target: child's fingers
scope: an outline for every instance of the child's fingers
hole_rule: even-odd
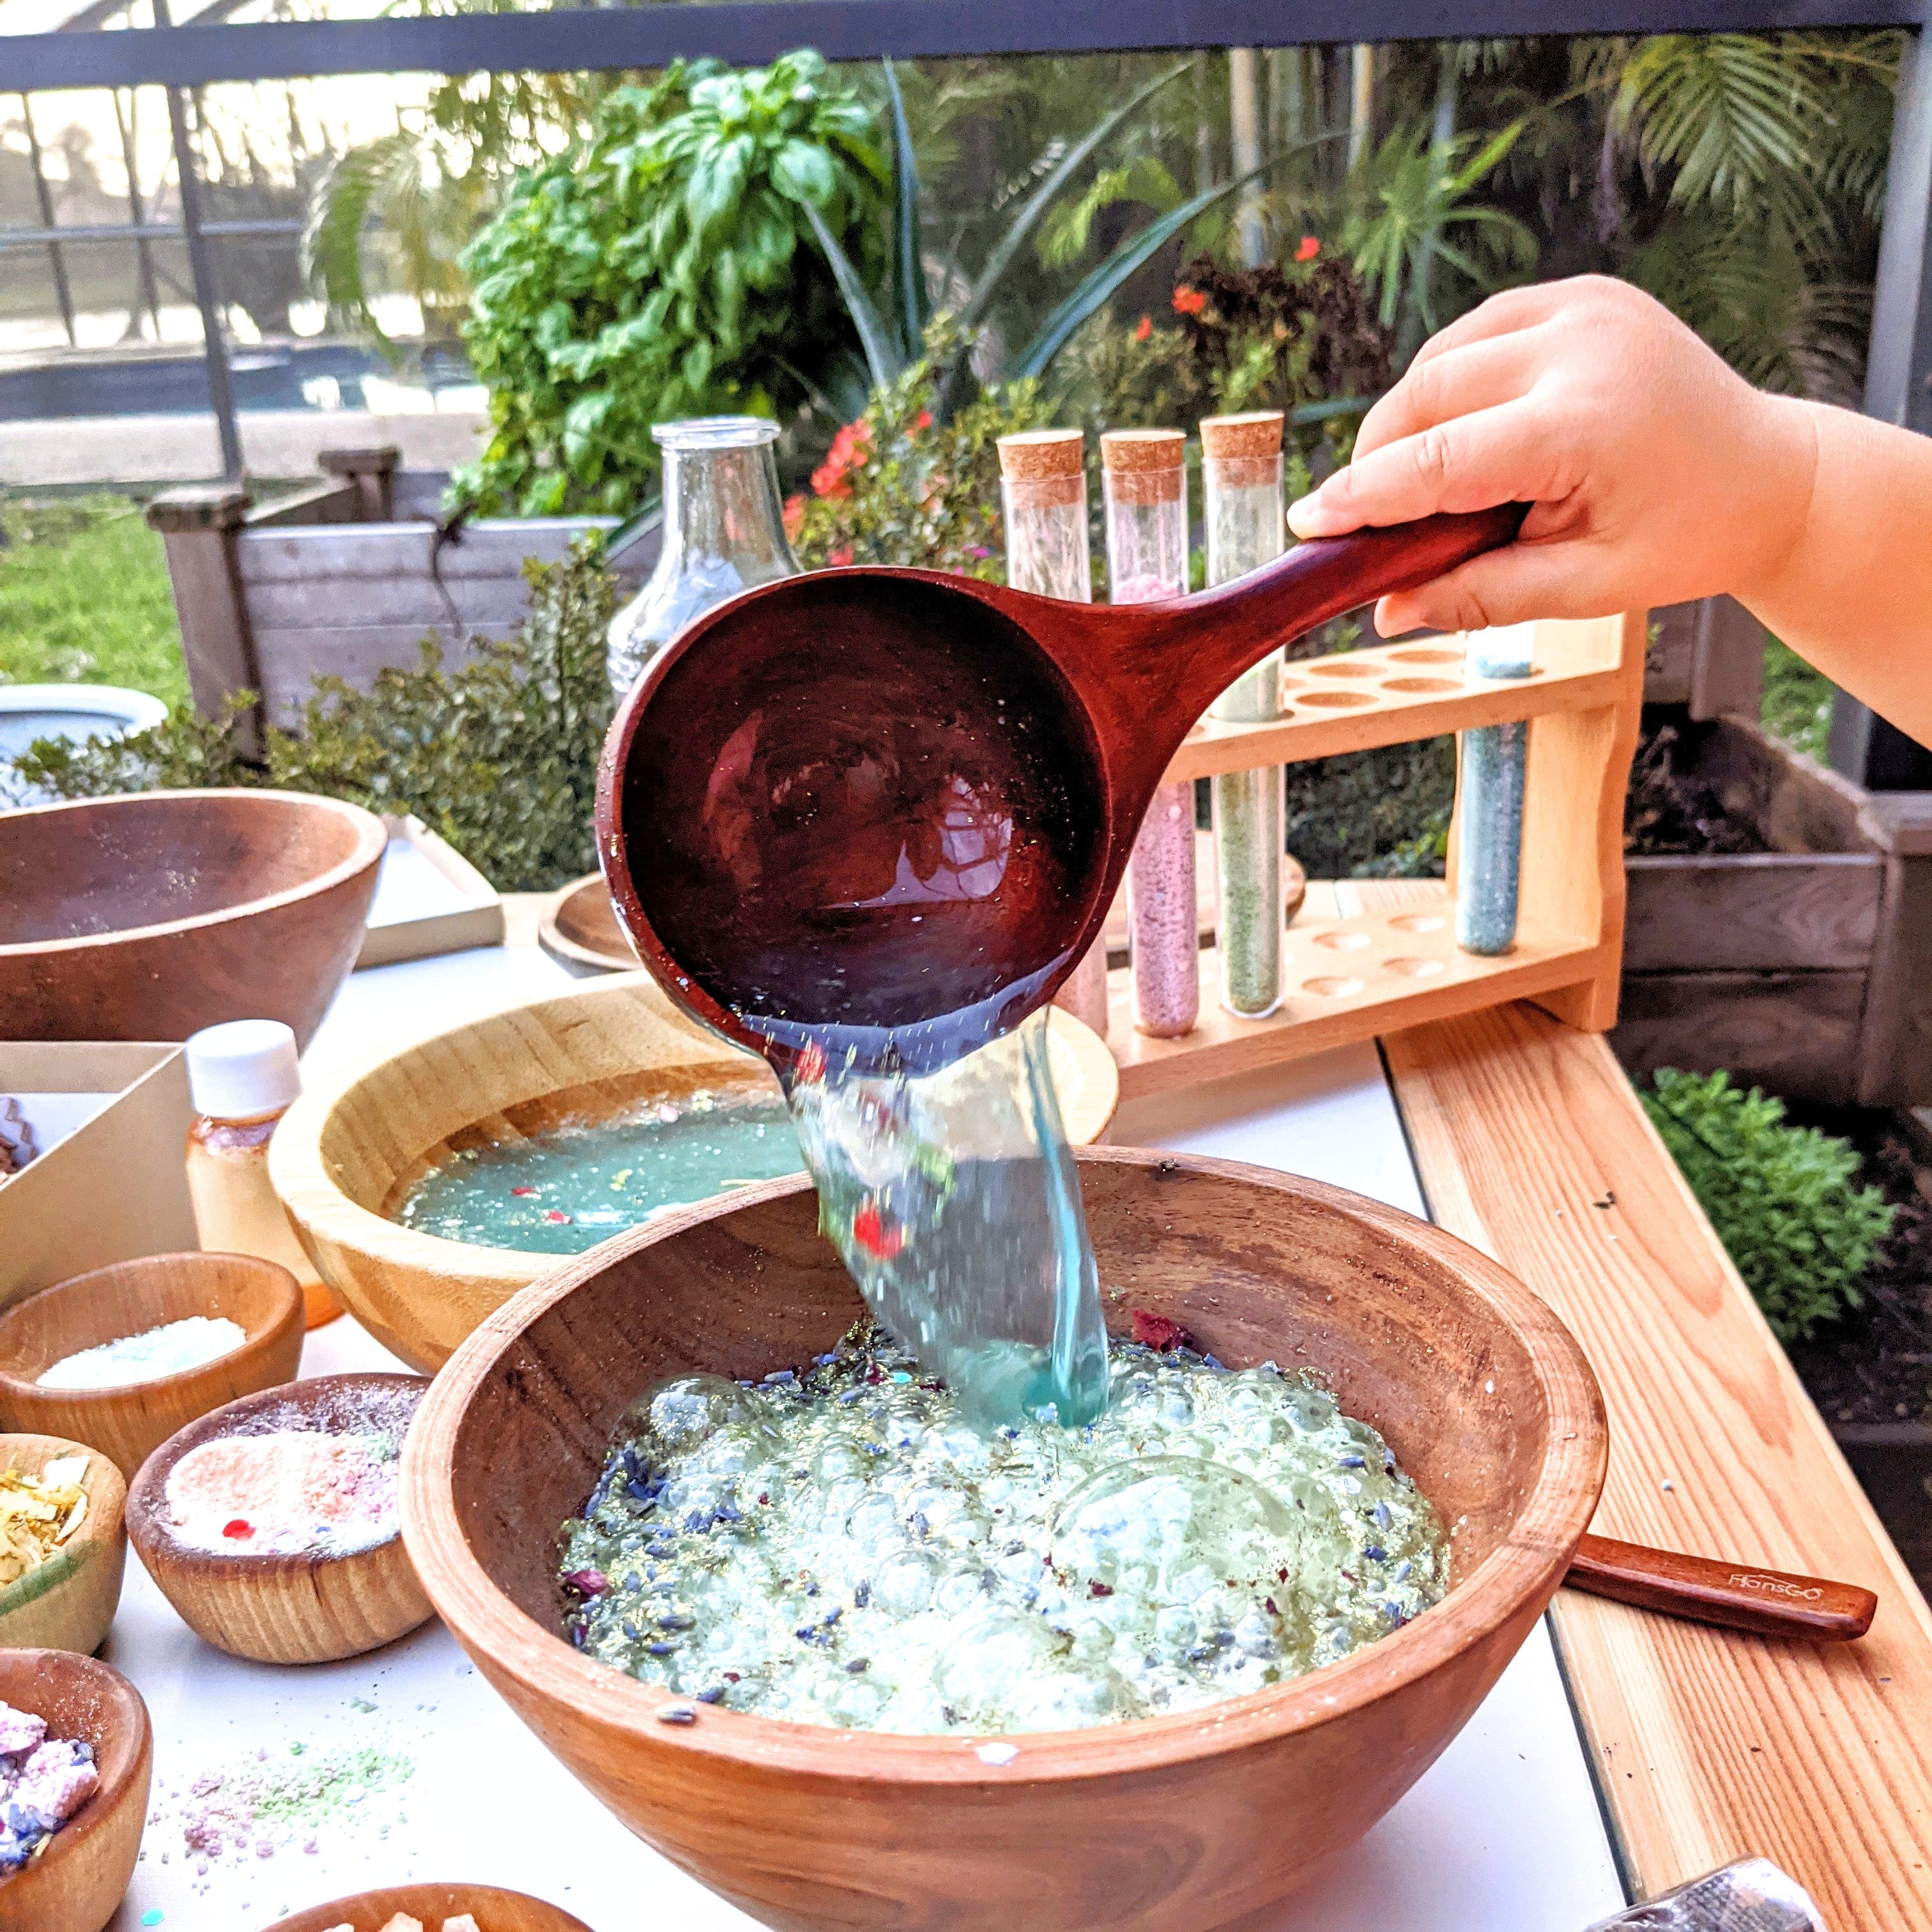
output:
[[[1435,334],[1423,344],[1410,363],[1409,374],[1442,356],[1474,344],[1519,332],[1545,322],[1564,307],[1570,298],[1568,284],[1541,284],[1504,291],[1490,297]]]
[[[1389,526],[1440,512],[1471,512],[1509,502],[1532,502],[1568,494],[1568,486],[1558,487],[1556,450],[1542,410],[1525,398],[1433,425],[1360,457],[1289,508],[1288,523],[1295,536],[1304,538],[1342,534],[1360,527]]]
[[[1478,557],[1418,590],[1385,596],[1377,604],[1374,620],[1379,635],[1392,638],[1423,627],[1448,632],[1469,631],[1540,618],[1592,616],[1618,604],[1615,593],[1599,586],[1578,542],[1568,542],[1544,545],[1520,542]]]
[[[1513,400],[1530,391],[1541,366],[1544,338],[1536,329],[1526,329],[1481,339],[1414,365],[1402,382],[1378,400],[1364,419],[1354,450],[1357,461],[1382,447],[1445,422]]]

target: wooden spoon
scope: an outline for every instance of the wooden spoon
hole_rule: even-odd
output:
[[[1843,1642],[1864,1636],[1873,1621],[1878,1600],[1863,1587],[1717,1559],[1660,1550],[1586,1534],[1564,1580],[1568,1586],[1661,1613],[1769,1636]]]
[[[1214,697],[1276,646],[1384,593],[1421,584],[1515,536],[1525,511],[1505,506],[1302,544],[1258,572],[1198,597],[1126,607],[1084,606],[926,571],[867,568],[819,572],[758,587],[702,617],[660,656],[619,711],[602,760],[597,811],[600,857],[621,916],[646,966],[696,1016],[782,1064],[812,1038],[866,1066],[930,1070],[1009,1029],[1048,998],[1099,934],[1143,816],[1175,750]]]

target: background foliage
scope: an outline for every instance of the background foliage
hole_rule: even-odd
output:
[[[519,178],[506,205],[462,257],[475,292],[464,335],[478,376],[490,388],[490,437],[481,461],[454,479],[457,490],[485,512],[543,515],[585,508],[624,513],[638,506],[657,470],[651,425],[674,418],[735,412],[784,416],[808,400],[853,334],[808,224],[814,215],[863,260],[878,254],[884,163],[873,143],[874,116],[856,95],[832,83],[817,55],[799,52],[759,70],[734,74],[709,62],[674,67],[649,86],[621,88],[598,104],[587,142]]]
[[[1854,1186],[1861,1160],[1847,1141],[1785,1124],[1784,1103],[1755,1088],[1741,1093],[1723,1070],[1702,1076],[1662,1067],[1653,1076],[1653,1090],[1640,1096],[1650,1116],[1775,1333],[1784,1341],[1808,1338],[1819,1323],[1836,1319],[1860,1304],[1859,1279],[1892,1227],[1894,1210],[1876,1187]]]
[[[265,785],[344,798],[380,812],[413,812],[472,861],[500,891],[549,890],[596,867],[592,816],[596,763],[613,706],[604,664],[605,633],[617,602],[615,581],[586,544],[563,563],[526,565],[532,596],[518,633],[500,643],[476,642],[472,662],[446,670],[436,644],[425,640],[418,669],[383,670],[366,694],[332,678],[320,678],[296,730],[270,729],[260,762],[242,760],[228,730],[236,712],[253,703],[252,694],[238,694],[228,716],[206,720],[184,705],[165,724],[117,742],[77,746],[43,740],[14,767],[16,777],[64,798],[194,786]]]

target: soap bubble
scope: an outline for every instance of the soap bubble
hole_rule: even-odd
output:
[[[1130,1572],[1151,1572],[1151,1596],[1162,1605],[1186,1602],[1204,1570],[1211,1578],[1233,1580],[1236,1587],[1263,1591],[1280,1570],[1298,1562],[1298,1532],[1289,1511],[1262,1485],[1226,1466],[1202,1459],[1156,1456],[1130,1459],[1106,1468],[1065,1500],[1057,1514],[1052,1530],[1052,1562],[1076,1595],[1082,1586],[1110,1590]]]
[[[668,1454],[687,1454],[726,1423],[755,1424],[760,1420],[757,1407],[735,1383],[716,1376],[701,1374],[671,1379],[632,1402],[620,1424],[620,1436],[637,1433],[654,1442]]]

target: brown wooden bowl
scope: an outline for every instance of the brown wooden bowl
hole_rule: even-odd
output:
[[[51,1558],[0,1590],[0,1647],[56,1649],[90,1654],[100,1647],[118,1610],[124,1571],[126,1486],[120,1472],[109,1458],[82,1444],[50,1435],[0,1435],[0,1473],[14,1471],[38,1478],[50,1462],[77,1454],[88,1461],[82,1482],[88,1505],[80,1528]]]
[[[296,1372],[303,1341],[304,1293],[292,1274],[279,1264],[251,1256],[184,1252],[112,1264],[53,1285],[0,1312],[0,1427],[67,1436],[104,1453],[130,1479],[152,1450],[186,1424],[235,1398],[290,1380]],[[227,1318],[244,1328],[246,1340],[228,1354],[194,1369],[147,1382],[92,1390],[42,1388],[35,1378],[51,1365],[74,1352],[195,1316]]]
[[[381,1648],[426,1622],[434,1613],[398,1534],[366,1548],[343,1553],[208,1552],[178,1540],[165,1496],[167,1478],[178,1462],[196,1447],[222,1437],[280,1428],[341,1434],[357,1426],[368,1398],[418,1396],[428,1385],[423,1378],[396,1373],[373,1372],[319,1376],[248,1396],[193,1421],[150,1456],[129,1487],[127,1506],[128,1537],[149,1575],[185,1622],[208,1643],[235,1656],[273,1664],[331,1662]]]
[[[317,1270],[353,1314],[393,1353],[425,1372],[436,1370],[477,1324],[522,1287],[554,1271],[568,1257],[444,1240],[388,1218],[421,1173],[454,1150],[544,1132],[567,1120],[595,1120],[651,1100],[682,1100],[697,1088],[754,1084],[776,1096],[776,1082],[761,1060],[725,1043],[678,1010],[646,974],[601,980],[452,1029],[315,1084],[278,1125],[268,1155],[272,1182]],[[1118,1101],[1118,1070],[1102,1042],[1069,1015],[1059,1014],[1049,1036],[1052,1064],[1069,1138],[1078,1145],[1105,1134]]]
[[[194,790],[134,794],[53,805],[0,814],[0,1007],[8,1038],[178,1040],[208,1024],[243,1017],[283,1020],[304,1046],[357,958],[387,838],[380,820],[359,807],[327,798],[265,790]]]
[[[532,1288],[485,1322],[442,1372],[421,1408],[403,1459],[404,1532],[432,1600],[486,1677],[596,1797],[675,1863],[766,1924],[799,1931],[944,1925],[951,1932],[1191,1932],[1260,1924],[1319,1858],[1361,1835],[1404,1792],[1477,1708],[1554,1593],[1597,1502],[1607,1448],[1600,1393],[1573,1339],[1539,1300],[1489,1259],[1448,1234],[1386,1207],[1308,1180],[1204,1158],[1096,1148],[1078,1156],[1085,1203],[1113,1320],[1142,1307],[1180,1321],[1230,1367],[1274,1358],[1325,1370],[1349,1412],[1377,1427],[1456,1534],[1451,1590],[1442,1603],[1380,1642],[1294,1682],[1184,1713],[1073,1732],[1024,1736],[1010,1766],[989,1768],[969,1738],[848,1732],[701,1706],[689,1725],[659,1721],[668,1696],[583,1656],[560,1637],[554,1532],[590,1492],[624,1406],[659,1378],[698,1371],[753,1378],[827,1349],[863,1310],[855,1287],[816,1229],[816,1198],[806,1184],[778,1181],[622,1237]]]
[[[412,1883],[362,1892],[278,1918],[263,1932],[332,1932],[346,1924],[354,1932],[380,1932],[394,1914],[403,1912],[421,1921],[426,1932],[440,1932],[443,1918],[467,1912],[475,1918],[479,1932],[591,1932],[584,1922],[560,1907],[520,1893],[493,1887],[456,1884]]]
[[[62,1649],[0,1649],[0,1701],[46,1718],[50,1736],[85,1738],[94,1748],[100,1784],[94,1796],[53,1835],[40,1855],[12,1876],[0,1880],[0,1932],[100,1932],[116,1912],[133,1876],[145,1824],[152,1758],[152,1728],[143,1700],[129,1680],[106,1664]]]
[[[538,922],[538,938],[544,948],[562,961],[605,972],[639,970],[641,962],[617,919],[615,909],[601,873],[592,873],[562,886],[547,901]]]

